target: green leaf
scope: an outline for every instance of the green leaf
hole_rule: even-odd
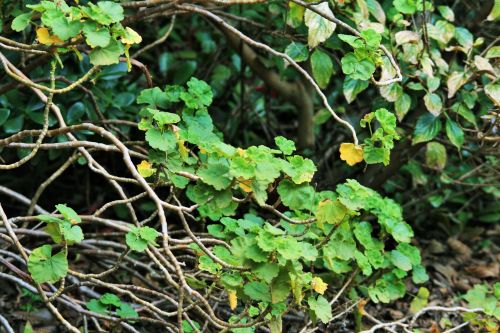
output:
[[[339,39],[350,45],[351,47],[355,49],[363,47],[365,45],[362,38],[361,38],[357,36],[342,34],[338,34]]]
[[[380,124],[383,129],[385,133],[392,135],[396,135],[396,118],[394,114],[383,108],[382,108],[375,110],[375,117]]]
[[[317,208],[316,215],[318,223],[327,223],[336,225],[340,223],[348,213],[348,209],[341,203],[337,200],[334,201],[330,200],[324,200],[319,203]]]
[[[58,211],[62,214],[65,219],[73,224],[80,223],[81,223],[81,219],[75,211],[71,208],[66,206],[66,204],[59,204],[55,206]]]
[[[122,21],[124,18],[124,11],[120,4],[110,1],[98,1],[97,6],[91,3],[88,4],[88,7],[81,7],[86,15],[93,20],[94,20],[103,25],[108,25]]]
[[[352,101],[354,101],[357,95],[366,89],[369,85],[368,81],[362,80],[358,80],[354,79],[349,76],[346,76],[343,83],[343,93],[349,105]]]
[[[436,117],[430,113],[422,115],[418,118],[417,122],[413,136],[412,144],[416,144],[422,142],[426,142],[431,140],[438,134],[441,129],[442,125],[439,117]]]
[[[232,183],[232,178],[229,173],[230,169],[228,160],[223,158],[219,159],[213,158],[209,158],[206,164],[202,165],[197,171],[197,175],[201,177],[204,182],[214,187],[215,189],[220,190],[227,188]]]
[[[299,243],[293,236],[288,236],[284,238],[279,238],[275,240],[276,244],[276,249],[278,253],[288,260],[298,260],[301,256],[301,247]]]
[[[251,162],[242,157],[238,156],[237,156],[230,160],[230,175],[237,178],[238,177],[242,177],[245,179],[249,179],[255,176],[255,174],[256,166]]]
[[[107,311],[107,306],[100,302],[100,301],[96,299],[92,299],[87,302],[86,301],[86,306],[90,311],[105,315],[106,315]]]
[[[456,146],[459,150],[460,149],[464,142],[464,133],[463,131],[457,123],[450,119],[447,119],[445,127],[447,135],[452,144]]]
[[[269,289],[267,285],[261,282],[250,282],[244,286],[244,293],[252,299],[256,301],[261,301],[270,303],[271,301],[271,295]]]
[[[223,286],[227,288],[235,288],[240,287],[243,283],[243,279],[239,273],[223,273],[220,281]]]
[[[394,0],[393,4],[396,9],[400,12],[404,14],[413,14],[416,12],[417,8],[416,4],[416,0]]]
[[[157,121],[159,126],[163,126],[165,125],[178,123],[180,121],[180,117],[177,114],[169,112],[158,111],[154,113],[153,118]]]
[[[451,22],[453,22],[455,19],[455,15],[452,9],[448,6],[437,6],[438,10],[443,17],[447,20]]]
[[[314,78],[318,84],[319,87],[323,89],[327,87],[331,77],[333,73],[333,64],[330,58],[327,54],[323,52],[318,49],[316,49],[311,56],[311,61],[312,73]]]
[[[109,45],[111,39],[111,35],[109,29],[105,27],[98,27],[95,23],[91,21],[86,21],[83,27],[83,31],[86,37],[86,43],[93,48],[99,47],[103,48]]]
[[[142,239],[147,241],[151,243],[154,243],[159,234],[156,230],[150,227],[146,226],[139,228],[139,234]]]
[[[273,263],[263,263],[252,269],[252,270],[259,278],[263,280],[267,283],[270,284],[273,279],[278,276],[279,271],[279,267],[277,264]]]
[[[150,128],[152,129],[147,130],[145,138],[151,147],[165,152],[174,151],[177,147],[177,141],[174,134],[170,131],[162,132],[154,128]]]
[[[274,139],[276,144],[281,151],[282,151],[284,155],[291,155],[296,149],[294,141],[286,139],[286,138],[282,136],[279,136]]]
[[[314,173],[317,171],[316,167],[313,162],[309,159],[304,159],[302,156],[296,155],[288,158],[289,164],[283,164],[283,169],[287,175],[289,175],[294,183],[299,184],[306,182],[310,182],[313,177]]]
[[[144,226],[146,227],[132,227],[130,231],[126,235],[126,244],[133,250],[139,252],[144,252],[149,245],[156,246],[156,239],[160,234],[154,229],[150,227]]]
[[[205,255],[203,255],[199,258],[199,262],[198,269],[207,271],[212,274],[217,274],[217,273],[222,267],[221,265],[215,262],[209,257]]]
[[[400,122],[401,122],[410,109],[411,105],[411,99],[409,95],[405,93],[404,93],[397,99],[394,105],[397,117]]]
[[[464,47],[468,50],[471,49],[474,44],[474,37],[470,31],[465,28],[460,27],[456,27],[458,28],[455,28],[455,38],[457,39],[458,43]]]
[[[369,49],[377,49],[380,45],[382,38],[381,34],[377,33],[375,30],[371,29],[366,29],[361,32],[361,36],[365,41],[366,44]]]
[[[289,180],[286,179],[281,181],[277,188],[278,194],[279,194],[284,205],[288,207],[293,210],[310,209],[313,201],[314,193],[314,188],[306,184],[302,184],[298,185]]]
[[[487,18],[488,21],[496,21],[500,16],[500,2],[499,0],[495,0],[494,5],[490,13]]]
[[[410,310],[412,313],[416,313],[422,309],[427,306],[430,293],[428,289],[424,287],[420,287],[419,290],[417,294],[410,304]]]
[[[426,271],[424,267],[420,265],[417,265],[413,267],[412,276],[412,281],[417,284],[421,284],[427,282],[429,278]]]
[[[11,24],[11,28],[15,31],[20,32],[22,31],[29,25],[31,17],[32,17],[32,13],[25,13],[19,15],[15,17]]]
[[[120,307],[116,312],[117,315],[122,318],[138,318],[139,316],[138,314],[133,307],[126,303],[122,303]]]
[[[73,226],[68,222],[64,222],[60,224],[61,233],[68,244],[69,245],[71,245],[75,243],[80,243],[84,238],[83,232],[81,228],[78,226]]]
[[[67,40],[76,36],[79,34],[82,28],[82,25],[79,20],[72,21],[66,17],[62,16],[57,18],[53,20],[51,25],[53,33],[63,40]]]
[[[341,61],[344,74],[348,75],[353,79],[365,80],[369,80],[375,71],[375,65],[371,60],[367,59],[358,60],[355,54],[351,52],[344,56]]]
[[[305,23],[308,28],[308,44],[310,48],[314,48],[321,43],[325,42],[332,34],[336,28],[336,24],[330,21],[318,14],[308,9],[305,10],[304,19]],[[333,16],[333,14],[329,7],[327,2],[323,2],[323,3],[316,5],[311,6],[327,15]]]
[[[91,64],[96,65],[102,66],[114,64],[119,63],[119,58],[125,51],[123,44],[113,39],[111,39],[109,43],[106,47],[97,47],[91,51],[89,56]]]
[[[435,142],[428,142],[425,155],[426,161],[427,166],[431,168],[440,170],[444,169],[447,160],[447,156],[446,149],[441,143]]]
[[[38,283],[55,283],[67,275],[68,267],[67,255],[65,252],[61,251],[52,256],[52,247],[49,245],[44,245],[37,248],[32,251],[28,259],[28,269],[34,281]]]
[[[401,252],[397,250],[392,250],[390,253],[390,257],[391,261],[396,267],[401,269],[405,271],[407,271],[411,270],[412,266],[410,259],[406,255]]]
[[[439,95],[433,93],[429,93],[424,96],[424,103],[428,111],[434,115],[435,117],[439,116],[442,110],[443,104],[442,106],[442,101]]]
[[[0,126],[4,124],[6,122],[10,115],[10,109],[4,108],[0,108]]]
[[[171,94],[166,93],[157,87],[152,88],[148,89],[143,89],[137,98],[137,104],[148,104],[154,108],[158,107],[165,108],[169,106],[169,95],[171,98]]]
[[[361,252],[357,250],[356,250],[354,254],[354,256],[358,265],[361,269],[363,274],[366,276],[370,276],[373,272],[371,265],[367,257]]]
[[[316,300],[312,295],[308,299],[308,304],[310,308],[314,313],[317,318],[321,320],[324,324],[328,324],[330,320],[332,317],[332,311],[331,306],[327,300],[321,295],[320,294]]]
[[[209,85],[205,82],[194,77],[192,77],[187,83],[188,89],[187,93],[184,91],[180,93],[180,97],[186,104],[189,108],[198,109],[208,106],[212,103],[213,93]]]
[[[119,297],[113,294],[109,293],[105,293],[100,297],[100,301],[102,304],[109,305],[113,305],[117,307],[120,307],[122,303]]]
[[[297,62],[301,62],[307,60],[309,56],[309,52],[307,47],[304,44],[296,42],[293,42],[287,46],[285,50],[285,53],[290,56],[293,60]]]
[[[489,59],[493,58],[497,58],[500,57],[500,46],[494,46],[488,50],[485,56],[485,57]]]

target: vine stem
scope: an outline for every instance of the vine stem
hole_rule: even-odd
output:
[[[174,6],[179,9],[197,13],[207,17],[229,30],[249,45],[262,49],[273,55],[281,58],[285,60],[289,63],[309,82],[320,97],[324,106],[328,110],[335,120],[349,129],[353,138],[354,144],[358,145],[359,142],[354,127],[347,121],[339,117],[329,104],[327,98],[310,74],[288,55],[284,53],[277,51],[266,44],[255,41],[237,29],[215,14],[201,7],[188,4],[183,4]]]

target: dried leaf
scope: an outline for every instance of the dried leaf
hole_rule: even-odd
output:
[[[466,245],[460,241],[456,239],[450,237],[447,241],[448,246],[459,255],[460,259],[464,260],[464,261],[470,258],[472,253],[471,249]]]
[[[486,265],[485,264],[473,265],[466,267],[465,270],[469,273],[478,278],[495,278],[499,276],[500,274],[500,266],[497,262],[493,262],[493,263]]]
[[[420,39],[420,38],[419,34],[413,31],[407,30],[403,30],[405,31],[400,31],[395,34],[395,38],[397,46],[398,45],[400,45],[408,43],[417,43]]]

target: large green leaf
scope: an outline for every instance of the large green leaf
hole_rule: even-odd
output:
[[[115,64],[119,62],[119,58],[125,51],[123,44],[115,40],[111,39],[109,43],[106,47],[97,47],[91,51],[90,56],[90,62],[94,65],[99,65],[101,66]]]
[[[442,124],[439,118],[440,117],[436,117],[430,113],[422,115],[418,118],[414,133],[413,134],[413,138],[412,143],[415,144],[422,142],[426,142],[431,140],[438,134],[442,127]]]
[[[327,88],[328,84],[333,73],[333,64],[330,57],[325,53],[318,49],[313,52],[311,59],[311,64],[313,76],[316,81],[321,88]]]
[[[67,275],[68,267],[67,255],[63,250],[52,256],[52,247],[49,245],[44,245],[37,248],[32,251],[28,259],[28,269],[35,282],[40,283],[54,283]]]

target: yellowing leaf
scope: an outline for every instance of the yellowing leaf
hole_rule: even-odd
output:
[[[185,140],[179,140],[178,142],[179,152],[182,158],[187,158],[189,154],[189,150],[185,145]]]
[[[54,35],[50,35],[50,33],[47,28],[41,27],[36,30],[37,38],[40,43],[45,45],[62,44],[63,44],[63,42],[58,36]]]
[[[236,152],[239,155],[237,156],[243,157],[247,154],[246,153],[244,149],[238,148],[237,147]]]
[[[236,291],[232,290],[229,290],[227,291],[228,295],[229,305],[231,309],[231,310],[235,310],[237,306],[237,298]]]
[[[253,191],[251,187],[251,180],[246,180],[240,177],[237,179],[240,181],[239,186],[244,192],[249,193]]]
[[[345,161],[346,161],[348,165],[352,166],[362,161],[363,161],[363,149],[359,146],[352,143],[342,143],[339,150],[340,152],[340,158]]]
[[[311,10],[307,9],[304,16],[305,23],[308,28],[308,44],[310,48],[313,48],[327,40],[332,34],[336,28],[336,24],[330,21],[316,13]],[[334,16],[329,6],[327,1],[322,3],[317,5],[311,5],[311,6],[329,16]]]
[[[125,36],[121,37],[123,38],[121,39],[124,44],[129,44],[129,45],[133,44],[137,44],[141,43],[142,39],[142,38],[137,32],[132,29],[128,27],[126,27],[125,32]]]
[[[326,290],[328,286],[328,284],[323,281],[320,277],[315,277],[312,279],[311,286],[313,289],[313,290],[322,295],[323,295]]]
[[[152,176],[156,171],[156,169],[154,168],[152,168],[152,164],[145,160],[143,160],[138,166],[137,164],[137,169],[140,175],[145,178]]]

